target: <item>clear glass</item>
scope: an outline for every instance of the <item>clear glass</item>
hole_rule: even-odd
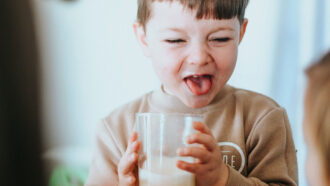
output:
[[[176,152],[178,148],[184,147],[188,145],[185,141],[185,138],[196,131],[192,125],[194,121],[202,121],[203,117],[201,115],[185,114],[174,114],[152,113],[136,113],[136,124],[138,136],[138,140],[141,142],[138,165],[139,169],[139,186],[195,186],[195,179],[194,175],[188,172],[177,168],[176,164],[179,159],[187,162],[194,162],[193,158],[189,157],[179,157]]]

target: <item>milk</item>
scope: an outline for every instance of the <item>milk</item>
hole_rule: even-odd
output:
[[[153,157],[148,160],[146,160],[147,168],[139,168],[139,186],[195,186],[195,179],[194,175],[188,172],[182,170],[176,167],[176,163],[179,159],[178,158],[174,158],[162,157],[162,159],[161,159],[157,157]]]

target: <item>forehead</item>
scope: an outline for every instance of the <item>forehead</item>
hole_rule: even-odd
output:
[[[214,27],[225,27],[231,30],[237,30],[240,26],[239,22],[237,17],[229,19],[225,19],[203,18],[199,19],[196,17],[197,11],[196,9],[191,9],[182,5],[179,1],[164,1],[158,2],[160,1],[156,1],[151,4],[151,16],[149,21],[147,24],[147,29],[150,25],[154,28],[159,29],[157,30],[164,29],[169,27],[178,28],[190,28],[195,26],[212,29]]]

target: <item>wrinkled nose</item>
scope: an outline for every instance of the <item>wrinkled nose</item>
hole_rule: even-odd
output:
[[[187,62],[190,64],[202,66],[207,64],[211,62],[212,60],[212,58],[208,51],[207,46],[204,45],[206,44],[202,44],[198,43],[200,44],[192,44],[189,48],[189,50],[187,56]]]

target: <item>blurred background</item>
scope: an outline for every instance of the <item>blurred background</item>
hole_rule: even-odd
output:
[[[10,92],[38,90],[31,94],[16,95],[23,100],[27,95],[32,101],[24,104],[36,119],[22,125],[24,119],[17,121],[3,119],[4,123],[15,124],[19,127],[37,137],[30,144],[37,144],[34,152],[38,154],[35,158],[42,165],[46,184],[68,172],[73,176],[68,180],[72,183],[81,184],[86,177],[93,150],[95,125],[98,121],[120,105],[136,98],[149,91],[159,88],[160,84],[152,69],[151,62],[144,57],[135,39],[132,26],[136,16],[136,1],[92,0],[31,0],[22,2],[10,1],[4,11],[11,19],[2,23],[8,27],[5,33],[12,33],[12,37],[3,36],[4,41],[11,43],[17,42],[20,49],[10,44],[12,53],[8,53],[5,63],[9,63],[13,60],[27,62],[27,66],[17,64],[17,66],[4,65],[3,74],[12,72],[17,80],[15,85],[27,89],[7,89],[11,86],[1,75],[3,88],[0,93],[6,92],[4,97],[1,93],[3,103],[11,105],[7,98],[16,99]],[[305,83],[304,69],[312,62],[316,60],[330,48],[330,0],[279,0],[275,1],[251,0],[245,14],[249,21],[245,37],[240,47],[237,67],[228,84],[262,93],[274,99],[287,109],[297,150],[300,186],[307,186],[304,174],[305,148],[302,127]],[[19,117],[2,112],[2,118]],[[15,131],[7,126],[6,131]],[[24,84],[31,79],[32,84]],[[11,113],[17,112],[13,107]],[[30,38],[23,43],[24,38]],[[4,43],[3,48],[9,48]],[[23,105],[21,101],[16,105]],[[15,70],[8,71],[9,67]],[[11,140],[10,136],[5,140]]]

